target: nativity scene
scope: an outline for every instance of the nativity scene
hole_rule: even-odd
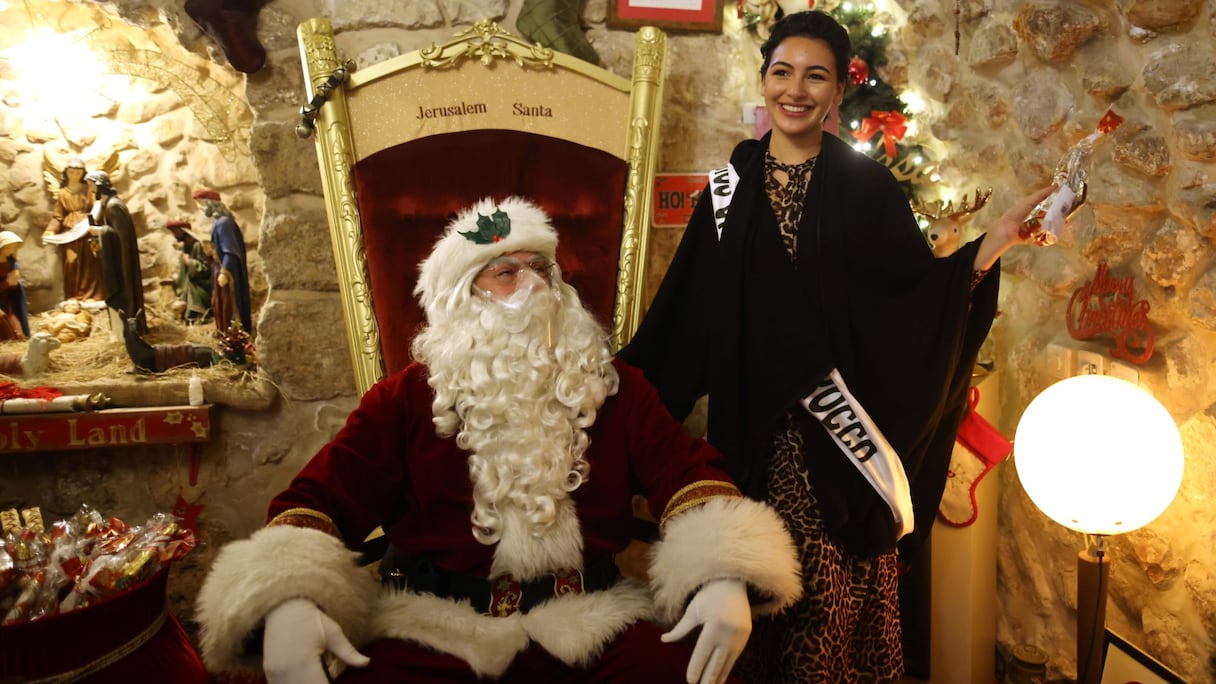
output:
[[[0,680],[168,681],[178,684],[398,680],[428,662],[440,681],[669,681],[1100,682],[1103,668],[1128,680],[1214,683],[1216,547],[1207,485],[1216,480],[1216,269],[1205,247],[1216,234],[1216,149],[1211,126],[1214,17],[1197,3],[986,3],[973,0],[401,1],[192,0],[172,3],[23,0],[0,10],[0,518]],[[845,625],[817,626],[846,597],[863,607]],[[1129,494],[1105,477],[1149,461]],[[1119,653],[1152,673],[1119,671]],[[149,674],[150,652],[174,663]]]

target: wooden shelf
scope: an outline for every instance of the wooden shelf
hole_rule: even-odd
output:
[[[171,406],[120,408],[74,412],[11,414],[0,415],[0,454],[28,453],[67,450],[117,448],[161,444],[194,443],[210,441],[212,404],[199,406]]]

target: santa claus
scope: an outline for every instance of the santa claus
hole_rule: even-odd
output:
[[[213,670],[260,665],[271,682],[324,682],[340,668],[339,682],[569,681],[724,682],[747,640],[753,615],[779,611],[802,594],[795,553],[783,523],[767,505],[743,498],[723,470],[721,455],[704,441],[689,439],[639,372],[610,356],[606,333],[563,280],[555,258],[558,237],[541,209],[521,198],[481,201],[455,218],[422,265],[416,291],[428,321],[413,342],[415,363],[371,388],[340,432],[271,503],[266,528],[221,550],[198,599],[204,659]],[[644,495],[663,532],[651,558],[649,585],[620,576],[612,558],[631,541],[633,495]],[[391,544],[376,582],[351,551],[379,526]]]

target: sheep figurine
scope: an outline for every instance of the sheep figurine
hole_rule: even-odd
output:
[[[20,354],[13,352],[0,353],[0,375],[33,377],[42,374],[46,369],[49,363],[49,356],[51,351],[60,347],[62,342],[48,333],[39,331],[31,336],[26,351]]]

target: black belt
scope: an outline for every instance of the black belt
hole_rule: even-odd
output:
[[[619,577],[619,571],[610,555],[587,562],[581,571],[573,569],[558,570],[527,582],[520,582],[509,575],[492,578],[486,578],[454,572],[435,565],[429,558],[410,556],[390,546],[381,563],[380,572],[383,583],[399,590],[409,589],[414,592],[433,594],[442,598],[467,599],[478,612],[497,617],[504,617],[517,612],[526,613],[534,607],[555,596],[586,593],[605,589],[613,585]]]

